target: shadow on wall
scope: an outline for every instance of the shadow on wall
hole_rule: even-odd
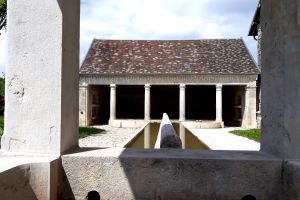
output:
[[[0,188],[1,200],[14,200],[23,199],[38,200],[38,199],[30,184],[30,166],[28,165],[23,165],[25,166],[16,167],[0,173]]]

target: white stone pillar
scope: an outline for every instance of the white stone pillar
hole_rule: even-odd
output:
[[[149,84],[145,84],[145,95],[144,99],[145,97],[144,104],[144,119],[146,120],[150,120],[151,106],[150,91],[151,86]]]
[[[90,115],[89,106],[90,108],[89,101],[89,87],[87,84],[83,83],[79,88],[79,126],[85,127],[89,126],[90,122]]]
[[[223,121],[222,116],[222,84],[217,84],[216,87],[216,120],[217,122],[221,122]]]
[[[245,103],[244,114],[243,118],[242,127],[247,128],[257,128],[256,111],[256,98],[257,100],[256,91],[256,82],[252,82],[254,83],[249,83],[246,88],[245,95]]]
[[[180,84],[180,105],[179,110],[180,114],[179,119],[181,121],[185,121],[185,105],[186,107],[185,102],[185,93],[186,85],[184,84]]]
[[[58,155],[73,147],[78,145],[78,141],[79,69],[79,36],[80,4],[79,0],[66,1],[46,0],[48,1],[34,0],[20,0],[16,1],[9,1],[8,6],[8,47],[6,72],[5,113],[5,132],[2,138],[2,143],[1,148],[8,151],[23,153],[34,153],[53,154]]]
[[[144,147],[145,149],[149,149],[150,147],[150,124],[149,124],[145,127],[144,132]]]
[[[184,125],[181,123],[180,122],[179,133],[182,144],[182,149],[185,149],[186,144],[185,139],[185,133],[186,133]]]
[[[115,84],[111,84],[110,87],[110,120],[115,120],[116,118],[116,86]]]

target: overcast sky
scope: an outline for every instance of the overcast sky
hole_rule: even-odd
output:
[[[102,39],[198,39],[241,38],[243,38],[246,43],[255,60],[257,56],[256,49],[256,42],[252,37],[248,37],[247,35],[257,4],[258,0],[81,0],[81,23],[80,60],[83,60],[93,38]],[[0,71],[4,71],[5,59],[6,34],[5,33],[0,36]]]

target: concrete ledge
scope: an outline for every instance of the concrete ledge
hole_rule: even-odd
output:
[[[211,199],[226,199],[230,200],[239,199],[248,194],[254,195],[257,199],[284,199],[282,196],[282,182],[281,178],[282,162],[281,160],[260,152],[209,151],[194,151],[173,149],[149,150],[140,150],[117,148],[112,148],[108,149],[86,151],[86,149],[82,149],[77,152],[62,156],[63,167],[65,171],[72,194],[77,199],[82,199],[89,191],[94,190],[99,191],[103,199]]]
[[[109,124],[111,127],[118,128],[138,128],[143,127],[150,121],[142,120],[136,120],[126,119],[122,120],[117,119],[115,120],[109,120]]]
[[[151,122],[155,122],[159,123],[162,121],[160,120],[147,120],[129,119],[118,119],[114,120],[109,120],[109,125],[116,128],[139,128],[144,126],[148,123]],[[190,127],[191,128],[202,128],[206,129],[217,128],[223,128],[224,126],[224,122],[210,121],[203,120],[205,121],[199,120],[201,121],[183,121],[182,123],[186,126]],[[182,122],[178,120],[171,120],[172,124],[174,122],[180,123],[178,122]]]
[[[0,188],[1,200],[10,200],[14,199],[31,200],[40,199],[57,200],[58,170],[59,165],[58,158],[50,157],[26,156],[14,155],[10,155],[6,154],[4,157],[3,154],[0,158]]]
[[[208,129],[223,128],[224,126],[224,122],[210,121],[186,121],[181,123],[186,127],[193,128],[197,128]]]

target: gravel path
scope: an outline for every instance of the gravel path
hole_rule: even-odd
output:
[[[113,128],[107,125],[102,125],[104,126],[93,126],[97,128],[98,128],[106,130],[102,132],[79,140],[79,146],[82,147],[121,147],[123,143],[134,135],[139,129],[133,128]]]

